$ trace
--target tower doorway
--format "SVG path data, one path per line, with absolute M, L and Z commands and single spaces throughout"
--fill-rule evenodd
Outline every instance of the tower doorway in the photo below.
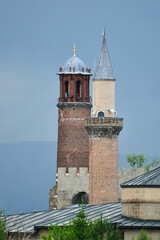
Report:
M 76 194 L 73 198 L 72 203 L 73 205 L 77 204 L 81 204 L 81 200 L 83 199 L 83 203 L 86 204 L 90 203 L 89 202 L 88 199 L 89 201 L 89 195 L 85 192 L 80 192 Z

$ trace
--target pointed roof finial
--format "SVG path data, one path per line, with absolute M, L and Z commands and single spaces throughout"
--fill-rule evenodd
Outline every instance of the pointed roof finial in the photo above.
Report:
M 74 45 L 74 57 L 76 57 L 75 48 L 75 42 Z
M 103 36 L 104 38 L 105 36 L 105 26 L 102 34 Z

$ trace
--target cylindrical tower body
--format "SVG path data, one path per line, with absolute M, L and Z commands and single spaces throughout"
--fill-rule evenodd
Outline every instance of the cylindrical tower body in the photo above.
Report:
M 89 92 L 90 76 L 90 69 L 85 68 L 84 64 L 78 57 L 74 56 L 67 61 L 63 68 L 60 68 L 59 74 L 60 78 L 60 93 L 59 102 L 57 105 L 59 113 L 58 124 L 58 137 L 57 160 L 57 169 L 60 167 L 65 167 L 67 171 L 72 167 L 77 167 L 79 172 L 79 167 L 89 167 L 89 139 L 88 134 L 85 128 L 85 118 L 91 117 L 91 108 Z
M 114 117 L 115 115 L 115 80 L 109 79 L 108 80 L 104 79 L 93 79 L 93 117 L 97 117 L 104 113 L 104 117 Z
M 60 103 L 56 106 L 58 106 L 59 113 L 58 126 L 58 140 L 57 163 L 57 168 L 62 167 L 66 167 L 67 171 L 69 167 L 77 167 L 79 170 L 79 167 L 88 167 L 89 165 L 89 141 L 88 134 L 85 128 L 85 118 L 90 117 L 91 113 L 91 105 L 88 103 L 82 103 L 78 102 L 76 103 L 72 103 L 66 102 L 68 103 Z

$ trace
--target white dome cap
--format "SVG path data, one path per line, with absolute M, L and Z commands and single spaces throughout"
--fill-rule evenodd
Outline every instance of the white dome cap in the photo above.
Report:
M 70 58 L 65 64 L 62 69 L 62 72 L 67 73 L 72 73 L 70 72 L 74 73 L 72 72 L 77 73 L 83 73 L 87 70 L 86 69 L 84 62 L 79 58 L 75 56 L 74 56 Z

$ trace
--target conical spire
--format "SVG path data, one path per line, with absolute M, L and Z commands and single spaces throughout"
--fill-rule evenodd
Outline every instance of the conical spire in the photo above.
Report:
M 93 79 L 107 79 L 105 80 L 110 79 L 115 79 L 114 77 L 111 63 L 108 50 L 106 42 L 105 33 L 105 32 L 104 30 L 103 37 L 103 41 L 101 50 L 98 62 L 96 68 L 95 73 L 93 77 Z

